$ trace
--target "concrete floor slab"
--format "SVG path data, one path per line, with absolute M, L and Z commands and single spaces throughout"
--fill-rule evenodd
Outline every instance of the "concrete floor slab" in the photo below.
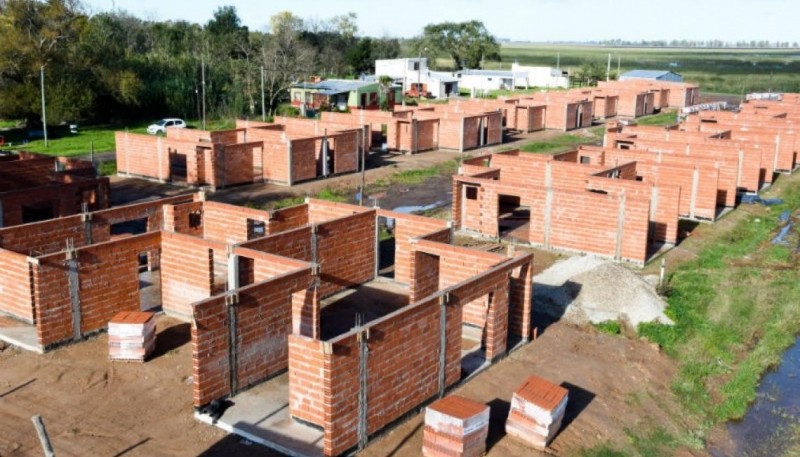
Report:
M 0 315 L 0 340 L 23 349 L 39 353 L 44 353 L 43 349 L 39 344 L 35 325 L 25 323 L 12 318 Z
M 323 455 L 323 430 L 291 420 L 287 399 L 289 398 L 288 373 L 283 374 L 231 398 L 232 404 L 215 423 L 207 414 L 195 413 L 195 417 L 202 422 L 214 425 L 224 430 L 293 457 L 317 457 Z
M 391 313 L 409 304 L 409 295 L 408 286 L 383 277 L 380 277 L 352 289 L 348 289 L 326 298 L 321 301 L 321 336 L 324 341 L 355 328 L 356 315 L 360 315 L 364 324 Z

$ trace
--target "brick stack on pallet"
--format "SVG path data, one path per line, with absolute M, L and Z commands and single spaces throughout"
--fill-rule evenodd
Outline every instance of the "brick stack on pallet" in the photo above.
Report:
M 426 408 L 423 441 L 423 455 L 427 457 L 477 457 L 485 454 L 488 431 L 490 410 L 488 406 L 459 396 L 450 396 L 435 402 Z
M 108 325 L 109 358 L 112 360 L 145 361 L 155 347 L 156 329 L 154 313 L 148 312 L 122 311 L 114 316 Z
M 531 376 L 514 392 L 511 402 L 510 411 L 506 424 L 506 433 L 522 441 L 539 450 L 544 450 L 560 428 L 568 400 L 568 390 L 536 376 Z

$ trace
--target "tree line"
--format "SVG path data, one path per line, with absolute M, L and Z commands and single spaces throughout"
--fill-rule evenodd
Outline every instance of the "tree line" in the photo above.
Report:
M 207 112 L 210 117 L 259 116 L 261 112 L 261 87 L 263 78 L 265 109 L 270 115 L 287 98 L 289 85 L 313 75 L 348 77 L 374 72 L 374 59 L 399 57 L 401 47 L 398 39 L 359 36 L 355 12 L 323 20 L 305 20 L 285 11 L 271 17 L 268 32 L 250 30 L 242 24 L 234 6 L 221 6 L 205 25 L 181 21 L 149 21 L 118 10 L 89 15 L 76 0 L 0 0 L 0 118 L 26 120 L 30 126 L 39 123 L 41 114 L 40 79 L 43 70 L 49 122 L 73 121 L 104 122 L 165 116 L 201 118 L 203 81 L 205 86 Z
M 604 40 L 594 43 L 609 46 L 629 46 L 652 47 L 670 47 L 693 48 L 734 48 L 757 49 L 765 49 L 770 48 L 781 49 L 796 48 L 800 47 L 797 41 L 792 42 L 786 41 L 752 40 L 723 41 L 718 39 L 708 40 L 688 40 L 684 39 L 662 40 L 633 40 L 612 39 L 608 40 Z

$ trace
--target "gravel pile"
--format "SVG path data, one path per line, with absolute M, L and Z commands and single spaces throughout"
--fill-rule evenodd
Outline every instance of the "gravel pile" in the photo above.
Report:
M 657 294 L 653 285 L 636 273 L 616 263 L 590 256 L 578 256 L 561 261 L 534 277 L 534 306 L 554 317 L 577 324 L 596 323 L 611 320 L 624 320 L 635 326 L 642 322 L 658 322 L 670 325 L 674 323 L 663 313 L 667 303 Z

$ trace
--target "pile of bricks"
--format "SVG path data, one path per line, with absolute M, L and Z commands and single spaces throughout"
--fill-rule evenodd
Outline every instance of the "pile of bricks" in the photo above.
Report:
M 123 311 L 114 316 L 108 325 L 109 359 L 114 360 L 145 361 L 155 347 L 156 329 L 154 313 L 150 312 Z
M 490 411 L 488 406 L 459 396 L 450 396 L 435 402 L 426 408 L 423 441 L 423 455 L 427 457 L 475 457 L 485 455 Z
M 560 428 L 568 400 L 568 391 L 562 387 L 536 376 L 531 376 L 514 392 L 511 402 L 511 408 L 506 424 L 506 433 L 540 450 L 544 450 Z

